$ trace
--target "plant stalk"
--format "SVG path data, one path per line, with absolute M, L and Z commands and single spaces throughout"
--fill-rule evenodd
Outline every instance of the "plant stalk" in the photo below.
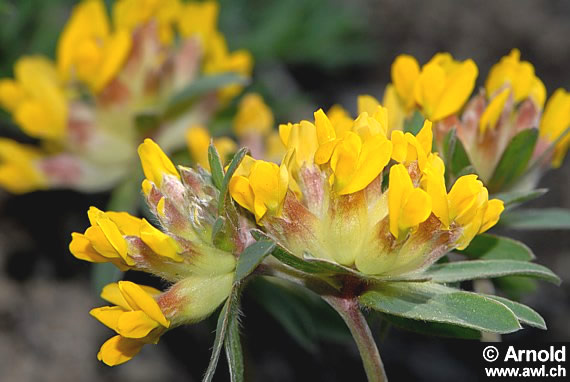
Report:
M 382 360 L 377 346 L 368 324 L 361 310 L 355 297 L 346 298 L 333 296 L 322 296 L 339 314 L 343 319 L 347 325 L 357 345 L 367 377 L 369 382 L 387 382 L 387 378 Z

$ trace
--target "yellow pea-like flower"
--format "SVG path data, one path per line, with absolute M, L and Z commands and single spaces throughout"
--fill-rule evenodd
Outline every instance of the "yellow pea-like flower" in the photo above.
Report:
M 339 105 L 333 105 L 326 114 L 334 129 L 337 135 L 341 135 L 345 132 L 351 130 L 353 124 L 353 120 L 348 112 L 344 108 Z
M 399 130 L 392 131 L 391 138 L 393 144 L 392 159 L 400 163 L 408 163 L 417 160 L 421 171 L 425 168 L 428 157 L 432 149 L 433 138 L 432 125 L 431 121 L 426 120 L 420 132 L 415 136 L 410 133 L 404 133 Z
M 230 193 L 236 202 L 254 214 L 258 222 L 268 213 L 276 216 L 280 215 L 285 197 L 287 192 L 289 180 L 289 173 L 284 163 L 280 166 L 273 163 L 260 160 L 254 160 L 250 159 L 245 163 L 240 164 L 241 169 L 235 173 L 230 182 L 229 187 Z
M 374 115 L 380 105 L 379 101 L 371 95 L 359 95 L 357 99 L 357 109 L 359 115 L 366 111 L 370 115 Z
M 556 141 L 570 126 L 570 93 L 560 88 L 555 91 L 548 101 L 543 115 L 540 122 L 539 131 L 540 137 L 550 142 Z M 568 134 L 558 142 L 555 147 L 552 162 L 552 167 L 560 167 L 570 145 L 570 134 Z
M 405 117 L 406 117 L 406 112 L 401 103 L 398 95 L 394 85 L 389 83 L 386 87 L 383 98 L 382 103 L 386 108 L 388 112 L 388 134 L 395 130 L 403 130 Z
M 420 68 L 416 59 L 409 55 L 399 55 L 392 64 L 391 69 L 391 79 L 396 93 L 403 102 L 404 108 L 408 113 L 412 109 L 415 104 L 414 87 L 420 75 Z
M 67 100 L 57 72 L 52 62 L 46 58 L 38 56 L 21 57 L 16 63 L 14 69 L 15 79 L 4 79 L 0 81 L 0 105 L 12 113 L 13 120 L 29 135 L 38 138 L 57 140 L 63 139 L 66 131 L 68 112 Z
M 115 28 L 119 29 L 124 28 L 130 32 L 134 31 L 137 27 L 152 20 L 156 20 L 159 35 L 161 42 L 167 44 L 172 42 L 174 37 L 173 24 L 177 21 L 182 10 L 182 3 L 178 0 L 118 0 L 113 6 L 113 20 Z
M 420 105 L 425 116 L 432 121 L 436 122 L 456 113 L 461 109 L 472 93 L 478 73 L 477 65 L 470 59 L 460 62 L 454 61 L 450 55 L 441 54 L 436 56 L 423 67 L 414 87 L 414 95 L 416 103 Z
M 210 170 L 208 155 L 208 148 L 212 138 L 206 128 L 201 125 L 194 125 L 188 129 L 185 135 L 187 146 L 193 159 L 204 168 Z M 230 137 L 213 138 L 213 143 L 222 161 L 224 161 L 229 155 L 237 150 L 237 145 Z
M 239 104 L 237 113 L 233 122 L 233 127 L 234 131 L 238 137 L 253 133 L 263 135 L 267 135 L 271 130 L 274 123 L 274 119 L 272 111 L 265 103 L 260 95 L 255 93 L 251 93 L 245 95 Z
M 340 195 L 344 195 L 357 192 L 365 188 L 377 177 L 378 177 L 388 163 L 390 159 L 393 144 L 382 135 L 374 135 L 364 140 L 358 135 L 348 131 L 335 147 L 330 159 L 330 165 L 333 172 L 331 179 L 331 183 L 334 191 Z
M 488 96 L 492 96 L 496 92 L 505 86 L 512 88 L 514 101 L 518 103 L 528 97 L 531 96 L 541 109 L 544 104 L 546 94 L 546 90 L 543 83 L 536 77 L 533 65 L 529 62 L 520 60 L 520 51 L 514 48 L 509 55 L 505 56 L 496 64 L 491 69 L 485 83 L 485 86 Z
M 427 193 L 430 197 L 432 202 L 432 211 L 442 224 L 443 228 L 448 229 L 450 222 L 448 200 L 444 174 L 445 172 L 445 167 L 442 159 L 436 154 L 432 154 L 429 155 L 421 180 L 421 186 Z
M 504 211 L 504 201 L 497 199 L 493 199 L 488 201 L 486 210 L 483 216 L 482 224 L 479 229 L 478 233 L 483 233 L 495 225 L 496 225 L 500 218 L 501 213 Z
M 389 177 L 388 199 L 390 231 L 394 237 L 398 239 L 401 233 L 404 233 L 428 219 L 432 210 L 432 202 L 428 193 L 420 188 L 415 188 L 405 167 L 401 163 L 391 167 Z
M 27 192 L 38 189 L 42 189 L 47 186 L 47 182 L 43 175 L 36 167 L 36 162 L 42 158 L 42 153 L 34 147 L 21 144 L 10 139 L 4 138 L 0 138 L 0 186 L 10 192 L 18 194 Z
M 146 219 L 142 219 L 140 230 L 140 237 L 144 243 L 150 247 L 155 253 L 161 256 L 169 258 L 176 262 L 180 262 L 183 261 L 183 257 L 179 255 L 181 249 L 178 243 L 173 238 L 151 225 Z
M 95 92 L 101 91 L 114 77 L 122 67 L 130 51 L 132 43 L 129 31 L 123 28 L 112 31 L 103 0 L 87 0 L 75 7 L 70 18 L 63 31 L 58 43 L 57 54 L 58 68 L 61 76 L 68 81 L 75 74 L 79 80 L 83 81 Z
M 163 179 L 166 174 L 180 179 L 180 176 L 173 163 L 157 144 L 152 140 L 147 138 L 139 147 L 138 150 L 139 155 L 144 174 L 147 179 L 155 184 L 160 188 L 163 183 Z
M 100 296 L 115 305 L 92 309 L 90 314 L 102 323 L 115 331 L 118 335 L 105 342 L 99 351 L 98 358 L 110 366 L 118 365 L 127 361 L 137 354 L 145 343 L 154 343 L 165 330 L 170 327 L 170 322 L 164 314 L 154 297 L 161 292 L 153 288 L 139 285 L 125 280 L 107 285 Z
M 197 36 L 204 47 L 208 47 L 210 39 L 212 39 L 217 27 L 219 11 L 219 4 L 215 1 L 206 1 L 202 2 L 188 2 L 183 5 L 178 18 L 178 29 L 183 37 Z
M 279 134 L 282 141 L 287 150 L 294 149 L 296 160 L 300 168 L 304 164 L 312 165 L 314 161 L 315 153 L 319 146 L 319 134 L 315 125 L 307 121 L 302 121 L 297 124 L 281 124 L 279 127 Z M 327 134 L 334 134 L 334 129 L 331 133 L 330 129 Z
M 510 89 L 505 88 L 492 99 L 485 109 L 479 121 L 479 130 L 482 135 L 489 129 L 493 129 L 497 124 L 502 113 L 507 100 L 508 100 L 510 93 Z

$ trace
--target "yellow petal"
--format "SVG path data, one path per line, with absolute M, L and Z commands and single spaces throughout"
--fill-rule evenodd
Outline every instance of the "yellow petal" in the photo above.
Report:
M 374 115 L 377 109 L 380 104 L 378 100 L 372 96 L 368 95 L 359 95 L 357 99 L 357 107 L 359 116 L 362 112 L 367 112 L 370 116 Z
M 386 87 L 382 102 L 388 112 L 388 132 L 390 133 L 395 130 L 403 130 L 403 126 L 405 117 L 405 111 L 393 85 L 390 84 Z
M 419 188 L 413 188 L 405 198 L 400 214 L 399 227 L 400 230 L 405 230 L 409 228 L 414 227 L 423 222 L 430 216 L 432 208 L 432 204 L 430 196 L 423 190 Z
M 476 175 L 466 175 L 459 178 L 452 187 L 448 195 L 450 216 L 450 219 L 454 220 L 459 224 L 465 226 L 473 220 L 483 205 L 487 203 L 488 193 L 480 180 L 478 180 Z
M 106 341 L 101 347 L 97 356 L 99 360 L 110 366 L 115 366 L 126 362 L 133 358 L 135 355 L 139 353 L 144 343 L 136 340 L 125 338 L 119 335 L 117 335 Z
M 194 125 L 187 130 L 185 136 L 187 145 L 191 155 L 194 160 L 201 166 L 206 169 L 210 170 L 209 162 L 208 157 L 208 149 L 211 139 L 211 137 L 207 129 L 201 125 Z
M 348 112 L 343 108 L 339 105 L 334 105 L 327 111 L 327 116 L 332 124 L 337 136 L 341 136 L 347 131 L 351 130 L 353 120 Z
M 118 318 L 116 332 L 124 337 L 136 339 L 139 338 L 143 338 L 149 334 L 154 329 L 161 325 L 156 321 L 152 319 L 143 311 L 134 311 L 130 312 L 123 312 Z
M 401 164 L 398 164 L 391 167 L 389 175 L 389 181 L 388 198 L 390 231 L 394 237 L 398 238 L 399 234 L 399 224 L 401 212 L 401 208 L 405 200 L 405 197 L 410 193 L 413 188 L 413 185 L 410 177 L 405 167 Z
M 122 314 L 126 312 L 126 310 L 119 306 L 107 306 L 103 307 L 97 308 L 91 310 L 90 314 L 106 326 L 118 332 L 118 325 L 119 319 Z
M 118 284 L 120 290 L 124 298 L 132 310 L 141 310 L 149 317 L 163 326 L 168 328 L 170 324 L 164 315 L 155 299 L 137 284 L 127 281 L 120 281 Z
M 99 226 L 91 226 L 86 230 L 84 235 L 90 242 L 93 248 L 102 256 L 109 259 L 122 259 L 122 258 L 115 248 L 112 245 L 107 238 L 102 230 Z
M 176 177 L 180 180 L 180 177 L 173 163 L 157 144 L 148 138 L 139 146 L 138 151 L 145 176 L 145 177 L 160 187 L 162 186 L 163 175 L 168 174 Z
M 336 135 L 335 131 L 331 122 L 327 116 L 321 108 L 314 113 L 316 131 L 319 145 L 322 145 L 326 143 L 335 139 Z
M 150 224 L 146 219 L 143 219 L 140 227 L 140 239 L 154 251 L 157 255 L 171 259 L 176 262 L 181 262 L 185 259 L 178 253 L 182 250 L 176 240 Z
M 447 194 L 444 173 L 444 166 L 443 162 L 439 156 L 432 154 L 429 159 L 426 168 L 422 177 L 422 187 L 430 197 L 432 202 L 432 211 L 436 217 L 440 220 L 444 228 L 449 228 L 449 211 Z
M 140 231 L 140 226 L 142 222 L 142 219 L 133 216 L 128 213 L 124 212 L 117 212 L 109 211 L 105 213 L 108 218 L 114 223 L 122 234 L 129 236 L 138 236 Z
M 254 211 L 254 200 L 255 198 L 251 187 L 248 178 L 242 176 L 238 176 L 234 175 L 230 181 L 229 186 L 229 190 L 232 197 L 237 203 L 248 210 L 253 213 Z
M 404 162 L 406 160 L 408 149 L 408 142 L 403 132 L 399 130 L 394 130 L 391 134 L 391 141 L 393 145 L 392 152 L 392 159 L 400 163 Z
M 131 49 L 132 43 L 130 35 L 126 30 L 119 30 L 109 37 L 105 43 L 103 53 L 102 51 L 103 58 L 100 64 L 101 65 L 96 76 L 92 81 L 93 90 L 97 92 L 101 91 L 117 74 L 123 66 Z
M 116 283 L 111 283 L 106 285 L 102 290 L 100 297 L 105 300 L 124 309 L 126 311 L 132 310 L 132 309 L 127 302 L 123 296 L 119 287 L 119 284 L 115 282 Z
M 108 262 L 109 259 L 101 255 L 93 248 L 89 239 L 82 234 L 73 232 L 72 235 L 72 240 L 69 245 L 69 249 L 73 256 L 81 260 L 98 263 Z
M 483 221 L 479 230 L 478 233 L 482 233 L 485 232 L 496 224 L 499 220 L 500 216 L 504 209 L 504 202 L 498 199 L 493 199 L 488 201 L 487 207 L 483 216 Z
M 354 177 L 358 175 L 356 172 L 358 163 L 358 159 L 362 146 L 362 140 L 356 133 L 348 132 L 338 143 L 331 157 L 330 164 L 334 174 L 334 190 L 338 193 L 345 189 L 350 183 Z
M 510 88 L 506 88 L 499 93 L 499 94 L 495 96 L 487 106 L 479 121 L 479 130 L 481 134 L 484 134 L 488 128 L 493 129 L 495 128 L 503 112 L 504 106 L 510 94 Z
M 413 106 L 415 102 L 414 91 L 415 84 L 420 75 L 420 70 L 418 62 L 414 57 L 407 55 L 400 55 L 395 60 L 391 68 L 391 74 L 392 82 L 399 96 L 403 101 L 404 106 L 406 110 L 410 110 Z
M 433 121 L 438 121 L 456 113 L 460 110 L 467 101 L 473 90 L 478 73 L 477 65 L 470 59 L 461 63 L 460 66 L 447 76 L 445 83 L 445 87 L 438 100 L 430 119 Z
M 11 79 L 0 79 L 0 105 L 5 109 L 10 112 L 14 112 L 17 107 L 26 97 L 26 93 L 23 87 L 15 81 Z
M 425 120 L 421 130 L 416 136 L 416 139 L 426 155 L 432 152 L 433 139 L 432 122 L 428 120 Z
M 273 127 L 274 119 L 272 111 L 264 102 L 262 97 L 256 93 L 250 93 L 245 95 L 239 104 L 237 113 L 233 122 L 233 129 L 237 136 L 242 136 L 251 133 L 255 133 L 265 135 L 269 133 Z

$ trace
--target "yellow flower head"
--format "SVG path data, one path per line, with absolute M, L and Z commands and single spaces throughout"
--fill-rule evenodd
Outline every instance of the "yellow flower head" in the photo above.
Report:
M 166 44 L 173 42 L 174 37 L 173 25 L 177 22 L 182 9 L 182 5 L 179 0 L 118 0 L 113 6 L 113 17 L 114 25 L 117 30 L 125 29 L 132 33 L 135 29 L 141 25 L 152 21 L 156 21 L 160 40 Z
M 86 0 L 75 7 L 70 19 L 64 28 L 57 47 L 57 58 L 60 75 L 67 80 L 75 77 L 84 82 L 95 92 L 101 91 L 116 75 L 122 67 L 130 51 L 132 42 L 128 29 L 122 28 L 112 31 L 103 0 Z
M 216 32 L 217 28 L 219 11 L 219 4 L 215 1 L 205 1 L 203 2 L 188 2 L 182 5 L 182 9 L 180 11 L 178 21 L 178 26 L 181 36 L 186 37 L 197 36 L 202 44 L 207 49 Z
M 274 119 L 272 111 L 264 102 L 262 97 L 256 93 L 251 93 L 245 95 L 239 104 L 237 113 L 233 122 L 233 127 L 235 134 L 239 137 L 253 133 L 253 134 L 266 135 L 271 131 L 274 123 Z
M 422 128 L 416 137 L 410 133 L 404 133 L 399 130 L 392 131 L 391 138 L 393 146 L 392 155 L 392 159 L 400 163 L 408 163 L 417 160 L 420 170 L 424 169 L 429 154 L 431 153 L 433 141 L 432 124 L 429 120 L 426 120 Z
M 0 105 L 12 114 L 14 120 L 24 132 L 33 137 L 54 140 L 61 140 L 66 132 L 68 112 L 67 100 L 57 72 L 52 62 L 44 57 L 36 56 L 20 58 L 16 63 L 14 69 L 15 79 L 0 79 Z
M 279 166 L 273 163 L 257 160 L 247 156 L 240 165 L 231 180 L 229 186 L 230 193 L 236 202 L 254 214 L 258 222 L 268 213 L 272 215 L 280 215 L 284 199 L 288 189 L 289 175 L 285 165 Z
M 535 74 L 534 66 L 530 62 L 524 61 L 520 61 L 520 51 L 517 49 L 513 49 L 508 56 L 504 56 L 500 61 L 492 67 L 486 80 L 485 85 L 488 96 L 492 96 L 501 89 L 506 86 L 512 89 L 514 101 L 518 103 L 527 98 L 532 98 L 539 108 L 543 107 L 546 96 L 546 90 L 541 80 Z
M 570 94 L 563 89 L 557 89 L 547 102 L 545 110 L 540 123 L 539 131 L 540 137 L 551 143 L 557 140 L 570 126 Z M 570 134 L 568 134 L 555 145 L 552 163 L 552 167 L 559 167 L 562 163 L 570 145 Z
M 462 62 L 456 61 L 447 53 L 437 53 L 429 62 L 423 66 L 420 74 L 414 86 L 414 95 L 416 103 L 420 106 L 425 116 L 432 121 L 436 122 L 456 113 L 461 109 L 471 94 L 473 90 L 478 73 L 477 67 L 473 61 L 469 59 Z

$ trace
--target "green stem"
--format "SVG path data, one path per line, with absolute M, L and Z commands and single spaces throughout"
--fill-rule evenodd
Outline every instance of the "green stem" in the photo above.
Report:
M 355 297 L 346 298 L 333 296 L 322 296 L 339 314 L 343 319 L 347 325 L 357 345 L 369 382 L 386 382 L 387 378 L 382 360 L 377 346 L 367 322 L 359 307 L 358 303 Z
M 263 274 L 281 278 L 308 288 L 319 295 L 330 305 L 336 310 L 345 322 L 354 338 L 360 354 L 367 377 L 369 382 L 387 382 L 387 378 L 378 348 L 365 318 L 360 309 L 356 296 L 350 288 L 342 288 L 349 290 L 340 291 L 326 282 L 319 278 L 310 276 L 287 267 L 283 267 L 279 264 L 274 264 L 272 268 L 266 267 L 261 267 L 257 270 L 259 274 Z

